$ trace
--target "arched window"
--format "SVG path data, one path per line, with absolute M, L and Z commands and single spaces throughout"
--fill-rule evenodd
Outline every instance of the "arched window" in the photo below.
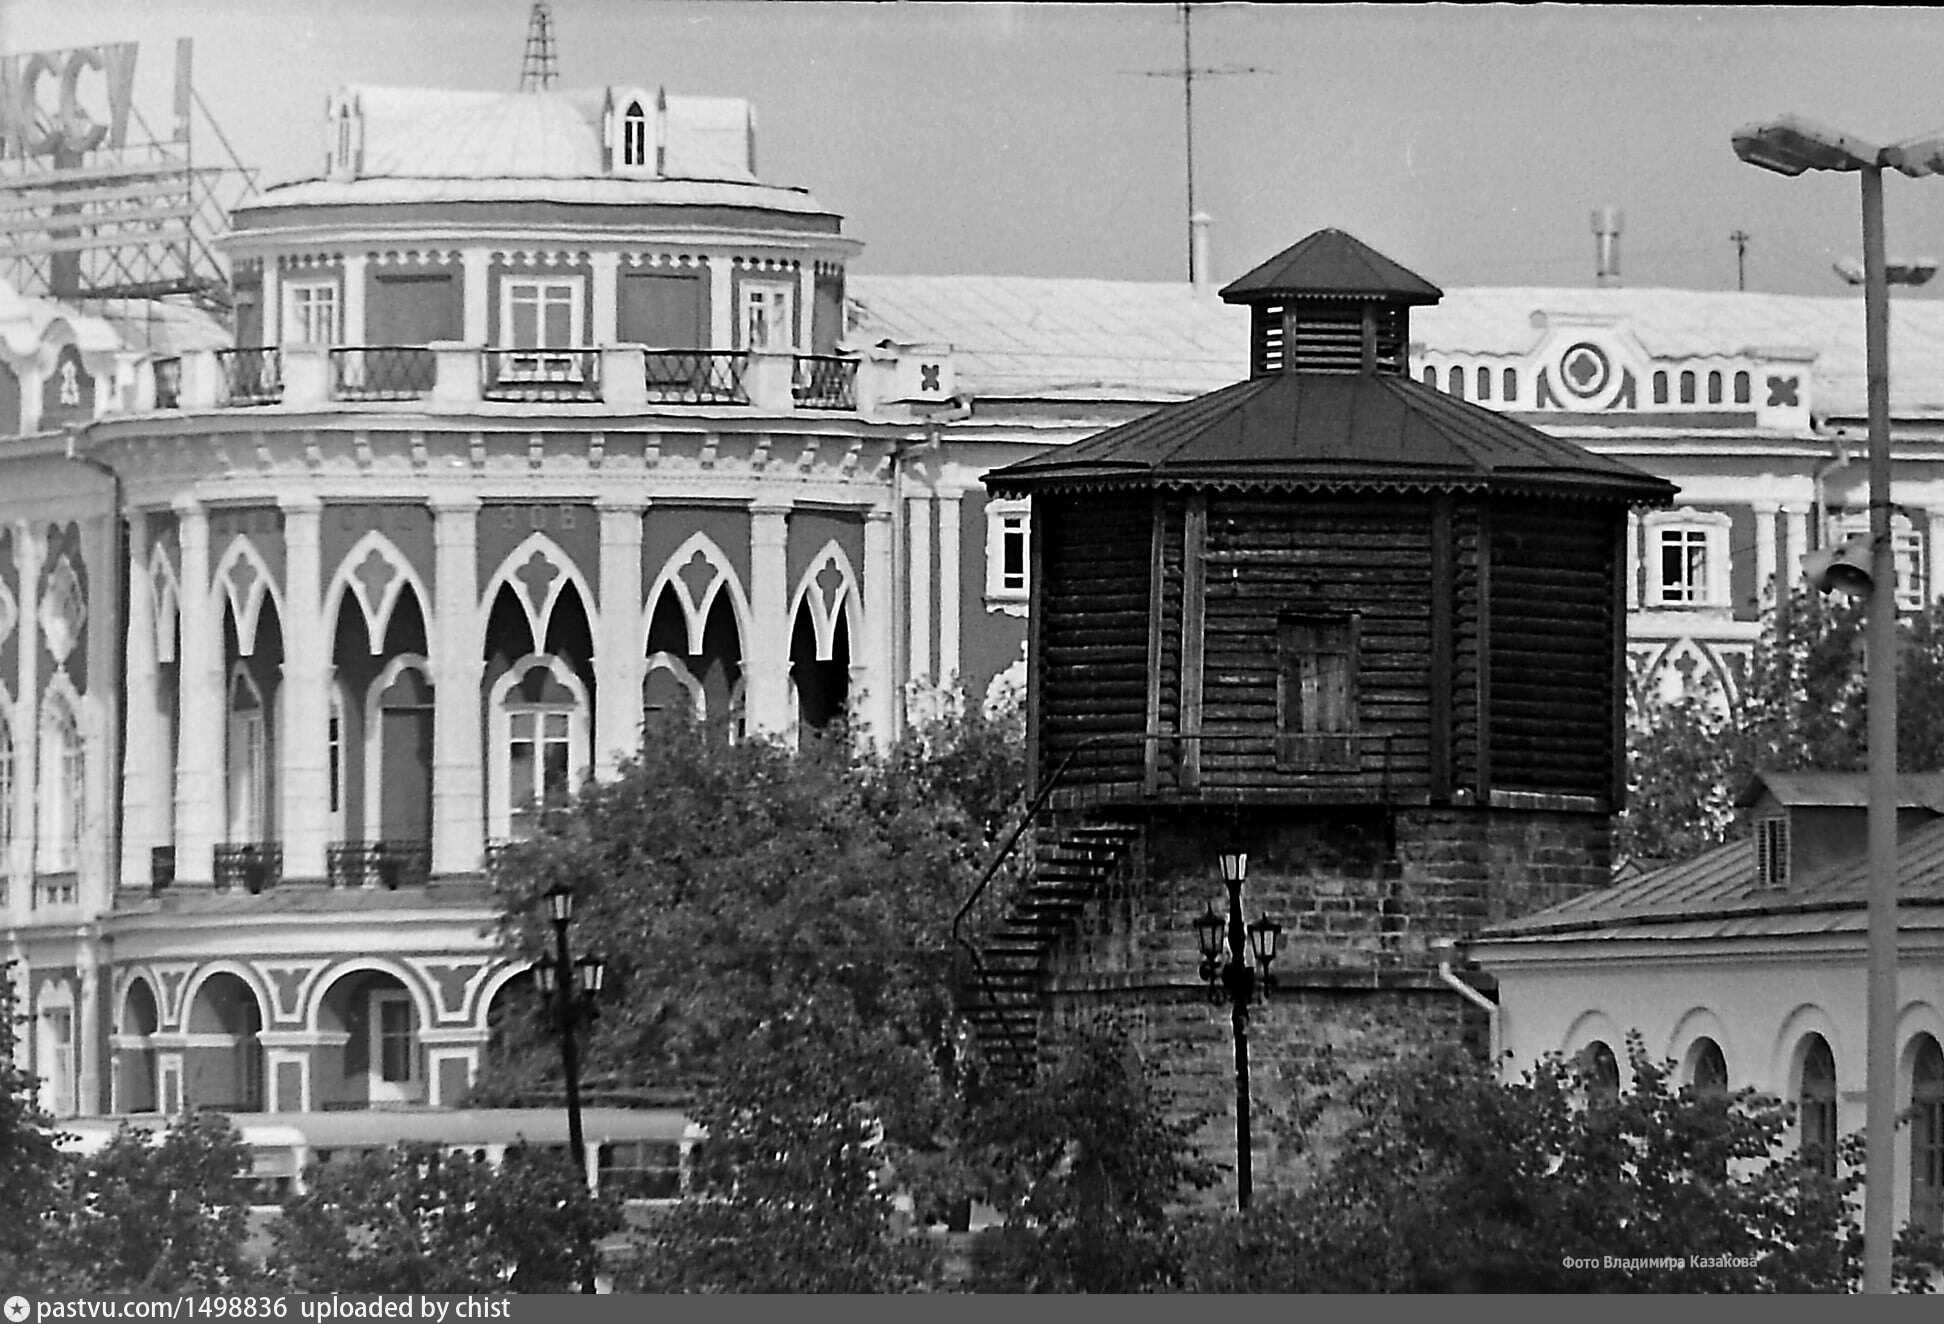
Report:
M 245 666 L 239 663 L 232 671 L 227 702 L 228 724 L 228 840 L 233 843 L 253 843 L 263 840 L 268 826 L 266 819 L 269 761 L 267 715 L 261 691 Z
M 1811 1035 L 1804 1049 L 1798 1100 L 1798 1116 L 1801 1154 L 1804 1162 L 1833 1178 L 1836 1174 L 1838 1133 L 1836 1071 L 1832 1053 L 1825 1039 L 1819 1035 Z
M 1932 1232 L 1944 1232 L 1944 1052 L 1935 1038 L 1925 1034 L 1919 1037 L 1912 1073 L 1912 1116 L 1910 1221 Z
M 1506 403 L 1515 403 L 1518 398 L 1518 374 L 1516 369 L 1507 368 L 1502 371 L 1501 400 Z
M 1669 402 L 1669 385 L 1667 372 L 1663 370 L 1656 370 L 1652 376 L 1652 399 L 1654 404 L 1665 404 Z
M 1697 1095 L 1718 1096 L 1726 1093 L 1728 1088 L 1727 1070 L 1724 1056 L 1718 1044 L 1711 1037 L 1697 1040 L 1690 1053 L 1690 1083 Z
M 1492 376 L 1489 368 L 1481 366 L 1476 369 L 1475 398 L 1481 401 L 1486 401 L 1492 399 Z
M 1447 374 L 1447 392 L 1457 398 L 1461 399 L 1465 398 L 1465 387 L 1464 372 L 1462 368 L 1454 365 L 1449 368 Z
M 498 839 L 521 839 L 534 834 L 542 807 L 563 802 L 586 776 L 589 759 L 588 706 L 582 685 L 569 667 L 554 658 L 534 655 L 515 664 L 493 686 L 489 719 L 493 740 L 491 753 L 493 786 L 490 807 L 489 834 Z
M 1610 1103 L 1619 1099 L 1620 1081 L 1617 1059 L 1611 1047 L 1603 1041 L 1596 1040 L 1586 1046 L 1580 1053 L 1580 1066 L 1582 1081 L 1590 1101 L 1596 1103 Z
M 1709 371 L 1707 379 L 1707 386 L 1708 404 L 1719 404 L 1723 402 L 1723 377 L 1720 371 Z
M 648 142 L 647 119 L 640 102 L 631 102 L 624 113 L 622 121 L 622 164 L 628 167 L 642 167 L 648 165 Z
M 1679 388 L 1680 404 L 1691 404 L 1696 403 L 1696 391 L 1697 381 L 1696 374 L 1692 371 L 1682 371 L 1679 376 Z
M 54 693 L 45 700 L 40 727 L 38 832 L 41 872 L 70 873 L 78 868 L 85 802 L 85 756 L 81 733 L 73 710 L 64 697 Z
M 1750 375 L 1746 370 L 1735 372 L 1733 379 L 1733 403 L 1745 405 L 1751 403 L 1751 380 Z
M 1422 369 L 1421 378 L 1423 384 L 1436 388 L 1437 380 L 1437 369 L 1432 366 L 1427 366 Z

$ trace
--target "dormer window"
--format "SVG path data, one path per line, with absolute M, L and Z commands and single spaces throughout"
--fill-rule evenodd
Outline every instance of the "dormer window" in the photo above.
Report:
M 1786 816 L 1778 815 L 1761 819 L 1755 824 L 1756 858 L 1756 886 L 1762 888 L 1783 888 L 1789 884 L 1789 821 Z
M 643 168 L 649 164 L 649 147 L 648 118 L 640 102 L 631 102 L 625 111 L 622 120 L 621 137 L 623 166 L 629 168 Z

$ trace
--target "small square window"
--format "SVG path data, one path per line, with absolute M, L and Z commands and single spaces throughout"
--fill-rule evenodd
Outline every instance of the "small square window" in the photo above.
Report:
M 986 594 L 989 599 L 1025 600 L 1030 591 L 1030 514 L 1024 502 L 992 501 L 987 504 Z
M 1698 605 L 1708 600 L 1708 571 L 1709 531 L 1701 527 L 1677 526 L 1658 529 L 1658 570 L 1661 604 L 1673 606 Z

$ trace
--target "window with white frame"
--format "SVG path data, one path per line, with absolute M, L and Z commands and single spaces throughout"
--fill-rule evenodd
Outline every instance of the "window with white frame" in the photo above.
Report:
M 1908 517 L 1899 513 L 1892 516 L 1892 541 L 1896 578 L 1896 601 L 1899 611 L 1922 611 L 1930 593 L 1923 536 Z M 1831 517 L 1829 531 L 1830 545 L 1834 546 L 1853 536 L 1870 534 L 1870 519 L 1867 511 L 1850 511 Z
M 751 350 L 789 350 L 794 348 L 794 327 L 792 315 L 794 285 L 790 283 L 748 280 L 741 284 L 741 318 L 743 348 Z
M 268 767 L 267 724 L 262 694 L 246 668 L 239 663 L 232 672 L 228 698 L 228 840 L 233 843 L 255 843 L 265 838 Z
M 61 873 L 75 871 L 80 857 L 85 796 L 85 754 L 79 726 L 70 704 L 60 695 L 51 695 L 45 700 L 40 727 L 38 819 L 37 828 L 41 872 Z
M 1023 500 L 989 500 L 986 506 L 987 526 L 986 553 L 986 594 L 987 598 L 1025 600 L 1029 591 L 1030 516 L 1028 502 Z
M 545 278 L 507 277 L 502 286 L 501 342 L 505 347 L 517 349 L 577 347 L 581 341 L 581 281 L 577 278 Z
M 622 163 L 625 167 L 638 168 L 648 165 L 648 119 L 640 102 L 631 102 L 624 113 L 621 126 L 622 154 Z
M 345 704 L 342 692 L 334 684 L 329 696 L 329 710 L 327 722 L 327 812 L 331 836 L 335 840 L 344 837 L 347 757 Z
M 589 760 L 588 704 L 579 682 L 565 666 L 551 659 L 528 659 L 508 671 L 493 687 L 489 720 L 493 739 L 491 771 L 495 789 L 491 798 L 489 833 L 499 839 L 524 839 L 534 834 L 544 808 L 562 803 L 585 776 Z
M 339 341 L 339 305 L 337 284 L 333 281 L 309 282 L 287 283 L 284 293 L 286 343 L 332 345 Z
M 1645 523 L 1646 605 L 1651 608 L 1686 608 L 1727 605 L 1729 596 L 1729 517 L 1723 513 L 1688 509 L 1649 517 Z

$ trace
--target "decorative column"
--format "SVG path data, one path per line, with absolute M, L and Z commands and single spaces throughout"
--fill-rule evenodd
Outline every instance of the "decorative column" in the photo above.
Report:
M 1628 611 L 1638 611 L 1641 605 L 1641 552 L 1642 522 L 1639 513 L 1630 510 L 1627 515 L 1626 567 L 1626 603 Z
M 285 876 L 296 879 L 324 879 L 327 875 L 330 773 L 329 731 L 332 645 L 321 609 L 321 500 L 309 493 L 280 498 L 286 554 L 282 727 L 280 735 L 280 820 Z
M 955 685 L 959 680 L 961 640 L 961 492 L 940 492 L 937 508 L 938 512 L 938 679 L 945 685 Z
M 468 248 L 461 251 L 462 280 L 462 340 L 470 346 L 483 346 L 490 343 L 489 298 L 491 251 L 483 248 Z
M 127 511 L 129 554 L 124 692 L 126 736 L 121 784 L 123 823 L 120 881 L 125 886 L 143 886 L 150 878 L 150 850 L 169 843 L 167 799 L 171 792 L 168 764 L 156 758 L 168 751 L 168 732 L 159 714 L 154 584 L 149 572 L 150 543 L 145 511 Z
M 111 908 L 119 874 L 121 818 L 116 809 L 120 786 L 122 724 L 116 709 L 122 698 L 113 680 L 118 664 L 119 641 L 111 628 L 86 631 L 86 686 L 80 697 L 78 718 L 85 752 L 81 848 L 77 866 L 77 896 L 88 913 L 104 913 Z M 112 581 L 105 578 L 118 570 L 120 514 L 111 504 L 105 512 L 81 521 L 82 555 L 91 576 L 101 573 L 88 593 L 91 611 L 112 600 Z M 101 612 L 112 619 L 112 607 Z M 91 1106 L 103 1106 L 98 1097 Z
M 1944 510 L 1934 509 L 1927 513 L 1927 523 L 1926 538 L 1928 579 L 1925 595 L 1927 601 L 1935 601 L 1944 591 Z
M 1778 552 L 1776 534 L 1776 523 L 1780 505 L 1773 502 L 1758 502 L 1753 505 L 1756 528 L 1756 578 L 1757 606 L 1764 609 L 1775 601 L 1777 589 Z
M 621 254 L 614 252 L 597 252 L 590 255 L 591 273 L 591 295 L 590 342 L 596 346 L 611 346 L 618 340 L 618 271 Z
M 599 636 L 594 661 L 596 680 L 594 750 L 596 775 L 604 780 L 614 777 L 622 760 L 637 752 L 640 744 L 641 696 L 644 662 L 644 639 L 641 617 L 643 588 L 641 567 L 644 501 L 640 498 L 601 497 L 597 502 L 600 524 Z
M 107 1104 L 101 1073 L 104 1046 L 101 1022 L 100 958 L 97 942 L 92 938 L 84 938 L 77 943 L 75 958 L 79 976 L 78 1003 L 76 1010 L 78 1033 L 76 1071 L 76 1112 L 83 1115 L 99 1111 Z
M 346 254 L 344 261 L 344 295 L 342 343 L 355 347 L 369 344 L 366 328 L 366 282 L 369 259 L 365 254 Z
M 869 738 L 881 748 L 896 738 L 899 709 L 894 685 L 893 568 L 891 509 L 869 510 L 864 531 L 864 614 L 860 632 L 868 680 L 862 708 Z
M 1786 597 L 1801 574 L 1800 561 L 1810 550 L 1808 539 L 1808 518 L 1806 506 L 1785 504 L 1781 506 L 1785 547 L 1782 559 L 1782 583 L 1778 586 L 1782 597 Z
M 221 622 L 212 588 L 208 520 L 203 506 L 191 498 L 176 503 L 181 559 L 179 593 L 179 730 L 176 781 L 176 878 L 179 883 L 210 883 L 213 878 L 212 850 L 222 834 L 222 782 L 226 759 L 226 737 Z
M 38 899 L 35 886 L 39 713 L 39 649 L 38 594 L 43 551 L 31 522 L 21 520 L 12 526 L 18 588 L 17 665 L 13 731 L 14 758 L 12 839 L 9 846 L 10 875 Z
M 434 731 L 433 849 L 432 872 L 436 875 L 471 873 L 481 866 L 484 843 L 485 776 L 483 764 L 481 694 L 483 663 L 477 584 L 476 545 L 477 498 L 453 495 L 435 498 L 435 595 L 437 602 L 432 645 L 435 690 Z
M 931 542 L 933 501 L 929 495 L 914 495 L 907 498 L 908 534 L 906 559 L 909 602 L 908 623 L 908 682 L 914 691 L 932 680 L 931 657 L 931 599 L 932 577 Z
M 788 504 L 760 504 L 752 507 L 749 598 L 751 615 L 750 638 L 745 641 L 744 705 L 746 726 L 751 735 L 783 735 L 790 727 L 789 677 L 792 622 L 789 616 L 790 586 L 787 557 Z
M 283 343 L 283 330 L 281 316 L 281 264 L 279 260 L 273 258 L 265 260 L 261 288 L 261 302 L 262 318 L 261 341 L 264 346 L 277 346 Z

